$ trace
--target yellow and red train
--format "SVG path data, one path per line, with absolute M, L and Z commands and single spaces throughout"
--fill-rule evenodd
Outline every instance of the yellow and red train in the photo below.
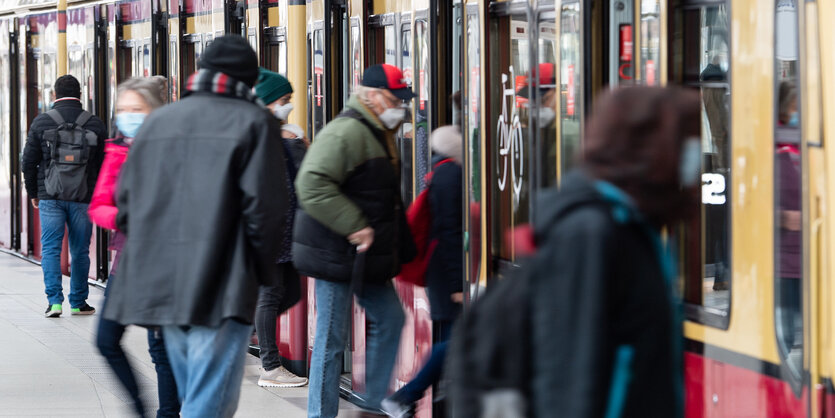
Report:
M 516 266 L 516 246 L 508 229 L 534 220 L 536 190 L 557 184 L 583 146 L 583 122 L 597 93 L 613 86 L 681 84 L 700 90 L 703 101 L 703 195 L 701 219 L 667 232 L 679 250 L 682 295 L 685 303 L 686 407 L 687 417 L 835 417 L 835 316 L 830 301 L 835 298 L 834 193 L 835 176 L 835 81 L 835 3 L 827 0 L 272 0 L 2 0 L 0 12 L 0 247 L 36 261 L 40 256 L 38 216 L 22 186 L 19 160 L 30 121 L 48 106 L 53 81 L 67 72 L 81 80 L 83 104 L 109 124 L 113 119 L 115 86 L 130 76 L 160 74 L 169 77 L 171 100 L 176 100 L 205 47 L 221 34 L 244 35 L 259 54 L 262 65 L 286 75 L 295 86 L 293 122 L 304 127 L 313 141 L 321 127 L 338 113 L 367 65 L 384 62 L 401 66 L 418 96 L 397 138 L 403 160 L 403 195 L 408 203 L 420 192 L 430 166 L 429 131 L 444 124 L 459 123 L 465 135 L 466 259 L 468 292 L 484 288 Z M 432 329 L 424 290 L 396 285 L 408 314 L 394 386 L 402 385 L 417 368 L 431 345 Z M 293 370 L 304 374 L 312 344 L 313 294 L 280 318 L 280 348 Z M 363 388 L 366 321 L 359 307 L 354 310 L 352 341 L 346 349 L 343 388 L 347 396 Z M 90 279 L 104 282 L 108 270 L 107 233 L 96 233 Z M 785 85 L 795 84 L 797 124 L 787 122 Z M 432 415 L 431 395 L 419 405 L 420 416 Z M 786 190 L 796 190 L 790 209 L 786 205 Z

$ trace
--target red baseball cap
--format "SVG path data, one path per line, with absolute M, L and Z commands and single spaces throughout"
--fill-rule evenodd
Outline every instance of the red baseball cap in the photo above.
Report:
M 387 64 L 377 64 L 369 67 L 364 72 L 361 85 L 366 87 L 387 89 L 398 98 L 402 100 L 411 100 L 416 96 L 406 83 L 402 71 L 395 66 Z

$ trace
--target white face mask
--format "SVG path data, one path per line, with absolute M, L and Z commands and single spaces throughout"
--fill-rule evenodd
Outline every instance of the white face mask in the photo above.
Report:
M 690 137 L 683 142 L 681 152 L 679 170 L 679 176 L 680 184 L 684 187 L 691 187 L 697 184 L 701 174 L 701 165 L 702 155 L 700 138 L 696 137 Z
M 548 107 L 543 107 L 539 109 L 539 120 L 538 118 L 539 127 L 542 128 L 549 126 L 556 116 L 555 112 L 552 108 Z
M 287 103 L 287 104 L 276 107 L 274 111 L 275 116 L 280 120 L 285 121 L 288 119 L 289 115 L 293 109 L 292 103 Z
M 397 107 L 393 108 L 388 108 L 384 111 L 378 116 L 380 120 L 387 129 L 393 130 L 399 126 L 403 121 L 406 115 L 406 109 L 403 107 Z M 386 107 L 385 104 L 382 104 L 383 107 Z

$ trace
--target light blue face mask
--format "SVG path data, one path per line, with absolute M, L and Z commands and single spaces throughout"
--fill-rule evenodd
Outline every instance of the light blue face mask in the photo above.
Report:
M 790 127 L 798 127 L 799 125 L 799 115 L 797 111 L 791 113 L 790 119 L 787 124 Z
M 118 129 L 125 137 L 134 138 L 145 119 L 146 114 L 142 113 L 120 113 L 116 115 L 116 125 Z

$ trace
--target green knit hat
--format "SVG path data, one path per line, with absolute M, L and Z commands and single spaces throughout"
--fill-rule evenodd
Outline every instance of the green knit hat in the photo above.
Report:
M 255 93 L 265 104 L 269 105 L 285 95 L 293 92 L 293 89 L 288 79 L 277 73 L 268 70 L 263 67 L 259 69 L 259 74 L 255 88 Z

